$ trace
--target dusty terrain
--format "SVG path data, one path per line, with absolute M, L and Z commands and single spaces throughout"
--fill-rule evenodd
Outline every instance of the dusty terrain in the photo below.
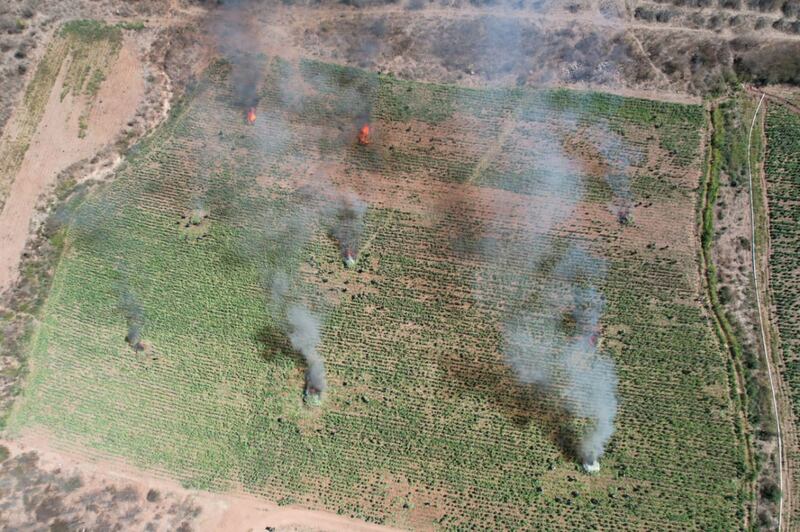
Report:
M 262 531 L 271 528 L 277 531 L 295 531 L 342 530 L 362 532 L 392 532 L 392 528 L 357 522 L 335 514 L 292 507 L 284 507 L 252 497 L 217 494 L 185 489 L 176 482 L 141 471 L 120 462 L 104 460 L 53 448 L 47 438 L 38 435 L 19 438 L 12 441 L 0 440 L 0 449 L 5 447 L 10 455 L 0 462 L 0 491 L 5 525 L 22 528 L 42 526 L 78 528 L 117 527 L 155 531 L 180 530 L 184 532 L 200 530 Z
M 79 138 L 79 118 L 87 105 L 87 101 L 76 101 L 70 92 L 63 100 L 60 98 L 67 64 L 63 65 L 45 108 L 44 114 L 11 187 L 7 204 L 0 215 L 0 293 L 13 284 L 17 265 L 29 233 L 29 227 L 40 195 L 53 185 L 57 175 L 72 164 L 93 156 L 114 139 L 134 116 L 144 96 L 144 81 L 142 65 L 131 43 L 124 43 L 117 60 L 97 96 L 97 104 L 89 110 L 87 133 L 84 138 Z M 9 129 L 14 131 L 13 117 Z
M 781 67 L 781 61 L 793 61 L 785 56 L 797 51 L 800 44 L 797 33 L 782 31 L 778 21 L 786 18 L 782 13 L 758 12 L 739 5 L 739 10 L 703 6 L 581 1 L 568 3 L 427 1 L 411 1 L 402 3 L 346 1 L 347 7 L 335 2 L 284 4 L 254 13 L 272 50 L 284 51 L 290 48 L 319 58 L 397 74 L 402 77 L 479 86 L 520 84 L 589 87 L 627 91 L 648 90 L 655 96 L 671 99 L 677 94 L 699 94 L 720 89 L 736 75 L 761 79 L 765 69 L 791 77 L 793 69 Z

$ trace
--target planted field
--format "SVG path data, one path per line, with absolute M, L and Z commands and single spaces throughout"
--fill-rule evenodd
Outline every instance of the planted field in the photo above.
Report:
M 372 521 L 411 527 L 577 529 L 731 530 L 741 526 L 744 466 L 729 385 L 729 365 L 704 310 L 698 276 L 697 195 L 702 167 L 703 108 L 569 91 L 479 91 L 415 83 L 314 62 L 294 66 L 275 60 L 267 65 L 256 123 L 250 127 L 233 99 L 227 68 L 219 64 L 164 127 L 136 150 L 119 176 L 77 209 L 30 354 L 31 375 L 9 422 L 10 431 L 46 431 L 62 444 L 114 456 L 178 477 L 188 485 L 218 490 L 244 490 L 281 502 L 326 509 Z M 599 349 L 617 365 L 619 406 L 616 428 L 597 475 L 585 475 L 571 452 L 570 437 L 586 424 L 567 413 L 555 395 L 518 383 L 500 351 L 509 278 L 533 296 L 517 304 L 542 312 L 536 286 L 554 278 L 546 265 L 577 244 L 586 251 L 585 268 L 603 261 L 606 273 L 595 277 L 605 300 Z M 304 240 L 292 227 L 298 189 L 323 174 L 333 187 L 352 189 L 368 206 L 358 265 L 345 270 L 338 247 L 319 222 Z M 320 406 L 303 403 L 304 363 L 289 344 L 265 287 L 280 268 L 301 286 L 300 294 L 325 317 L 319 349 L 327 365 L 328 390 Z M 604 156 L 595 144 L 605 135 L 617 138 L 613 155 L 625 163 L 627 219 L 622 223 L 616 205 L 619 184 L 606 179 Z M 570 202 L 569 213 L 548 226 L 528 227 L 523 213 L 551 207 L 554 198 Z M 571 162 L 560 172 L 581 174 L 580 187 L 562 190 L 554 176 L 553 137 Z M 501 269 L 476 248 L 491 238 L 504 239 Z M 141 321 L 142 352 L 136 352 L 124 341 L 133 321 Z M 374 132 L 369 145 L 358 145 L 355 134 L 366 119 Z M 136 320 L 119 309 L 125 293 L 141 308 Z M 526 266 L 531 253 L 548 257 L 534 269 Z
M 767 147 L 765 165 L 769 214 L 770 250 L 769 260 L 770 270 L 770 295 L 776 316 L 780 342 L 779 349 L 784 388 L 791 399 L 792 415 L 796 421 L 800 412 L 800 284 L 797 279 L 800 274 L 800 228 L 798 224 L 800 215 L 800 116 L 781 105 L 771 104 L 767 107 L 766 122 Z M 798 458 L 796 446 L 787 445 L 786 451 L 788 460 L 794 464 Z M 795 487 L 798 481 L 797 468 L 793 468 Z M 796 434 L 789 434 L 787 438 L 795 440 Z

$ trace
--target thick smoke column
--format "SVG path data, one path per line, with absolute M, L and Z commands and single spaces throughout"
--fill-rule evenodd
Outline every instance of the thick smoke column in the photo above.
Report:
M 364 225 L 363 218 L 367 208 L 366 204 L 353 193 L 346 193 L 341 195 L 335 206 L 330 234 L 338 241 L 340 247 L 343 261 L 346 267 L 351 268 L 356 264 L 361 236 Z
M 144 323 L 144 313 L 142 307 L 133 293 L 127 289 L 122 292 L 120 299 L 119 306 L 120 311 L 124 314 L 126 319 L 128 330 L 125 340 L 135 352 L 142 352 L 145 348 L 141 340 L 141 333 Z
M 604 307 L 601 289 L 606 270 L 605 261 L 569 236 L 561 236 L 563 226 L 578 216 L 578 208 L 587 191 L 587 183 L 580 164 L 565 154 L 564 141 L 578 129 L 580 121 L 572 114 L 564 114 L 560 126 L 539 130 L 532 141 L 538 148 L 535 155 L 527 154 L 516 164 L 532 165 L 536 170 L 536 178 L 521 186 L 515 203 L 494 201 L 487 209 L 494 214 L 487 222 L 483 244 L 480 249 L 484 265 L 475 282 L 476 295 L 490 306 L 501 305 L 502 353 L 520 383 L 535 386 L 546 392 L 559 407 L 588 423 L 573 450 L 588 471 L 596 471 L 605 447 L 613 433 L 617 406 L 616 392 L 617 378 L 613 361 L 600 351 L 600 321 Z
M 613 362 L 599 351 L 599 324 L 605 302 L 595 285 L 603 277 L 605 268 L 601 259 L 591 256 L 576 245 L 571 245 L 537 287 L 538 299 L 531 307 L 509 311 L 504 326 L 504 353 L 508 362 L 521 382 L 538 386 L 558 398 L 562 405 L 576 417 L 588 419 L 592 425 L 583 436 L 576 451 L 587 470 L 596 470 L 599 466 L 597 462 L 613 432 L 617 406 L 616 392 L 617 378 Z
M 293 348 L 299 352 L 305 360 L 308 367 L 306 374 L 306 391 L 308 395 L 321 394 L 327 387 L 324 364 L 321 357 L 317 351 L 317 347 L 321 339 L 319 319 L 304 306 L 296 304 L 290 306 L 287 311 L 287 319 L 290 328 L 289 337 Z
M 578 328 L 578 334 L 570 347 L 566 360 L 567 386 L 561 391 L 568 397 L 568 403 L 577 416 L 589 418 L 593 423 L 593 427 L 584 436 L 580 444 L 579 453 L 586 468 L 591 469 L 596 465 L 614 431 L 614 421 L 617 409 L 617 377 L 613 362 L 598 351 L 598 341 L 597 337 L 600 317 L 604 303 L 601 295 L 593 288 L 577 288 L 574 295 L 575 307 L 575 318 Z
M 321 337 L 321 318 L 311 310 L 307 305 L 299 303 L 287 303 L 286 299 L 290 291 L 290 280 L 284 271 L 278 271 L 273 278 L 271 290 L 271 297 L 273 305 L 281 313 L 285 312 L 285 329 L 293 348 L 302 355 L 307 365 L 306 378 L 306 394 L 310 396 L 319 396 L 327 389 L 324 361 L 317 350 Z
M 557 406 L 588 424 L 571 451 L 576 453 L 587 471 L 597 471 L 602 454 L 613 433 L 617 407 L 617 379 L 614 361 L 601 351 L 600 323 L 604 307 L 602 291 L 606 268 L 605 261 L 566 229 L 579 217 L 579 206 L 586 198 L 588 177 L 582 171 L 583 164 L 566 153 L 567 139 L 586 129 L 587 123 L 601 131 L 611 127 L 584 118 L 580 100 L 572 106 L 543 109 L 509 93 L 506 112 L 497 128 L 498 156 L 504 160 L 488 162 L 512 168 L 532 168 L 534 174 L 514 184 L 514 194 L 503 201 L 473 190 L 470 197 L 486 203 L 476 210 L 491 213 L 484 226 L 484 238 L 479 248 L 482 265 L 475 282 L 475 296 L 489 308 L 501 309 L 502 354 L 520 383 L 541 388 Z M 524 31 L 514 20 L 499 17 L 485 26 L 485 46 L 475 49 L 471 62 L 489 64 L 486 49 L 510 51 L 502 58 L 502 71 L 526 73 L 538 50 L 573 49 L 569 32 L 548 35 Z M 615 135 L 598 135 L 597 154 L 604 159 L 603 177 L 614 195 L 614 202 L 625 214 L 631 199 L 623 142 Z M 505 144 L 516 135 L 518 116 L 539 124 L 537 128 L 521 127 L 535 153 L 527 153 Z M 592 72 L 615 70 L 615 58 L 603 57 L 603 64 L 586 64 Z M 541 79 L 560 79 L 562 73 L 536 67 Z M 479 184 L 482 170 L 472 179 Z M 579 69 L 573 82 L 582 77 Z
M 613 361 L 599 351 L 600 320 L 604 306 L 604 300 L 596 285 L 605 275 L 605 264 L 601 259 L 593 257 L 577 246 L 573 246 L 555 268 L 554 278 L 566 283 L 570 290 L 566 303 L 572 319 L 572 327 L 566 328 L 566 340 L 564 348 L 557 356 L 563 364 L 565 381 L 558 391 L 564 397 L 567 406 L 576 416 L 591 419 L 592 427 L 583 436 L 578 451 L 586 469 L 599 467 L 597 462 L 613 432 L 617 406 L 616 392 L 617 378 Z

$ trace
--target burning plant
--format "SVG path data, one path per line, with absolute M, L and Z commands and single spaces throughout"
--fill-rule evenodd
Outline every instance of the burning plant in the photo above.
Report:
M 252 125 L 256 119 L 256 108 L 259 101 L 259 89 L 262 79 L 264 56 L 251 51 L 253 42 L 258 39 L 258 25 L 248 12 L 256 3 L 249 0 L 232 0 L 224 3 L 210 27 L 219 52 L 224 56 L 231 69 L 230 78 L 235 106 L 244 110 L 247 123 Z
M 292 347 L 302 355 L 307 364 L 305 396 L 310 397 L 320 397 L 327 387 L 324 363 L 317 350 L 317 346 L 321 339 L 319 319 L 305 306 L 294 304 L 287 310 L 287 319 L 290 329 L 289 337 Z
M 632 216 L 630 211 L 628 207 L 623 207 L 618 210 L 617 215 L 617 219 L 620 225 L 630 225 L 633 223 Z
M 364 223 L 363 218 L 367 205 L 354 194 L 350 193 L 342 196 L 335 209 L 334 220 L 330 233 L 338 242 L 340 246 L 343 263 L 348 268 L 354 267 L 357 262 L 360 239 Z
M 358 144 L 365 146 L 371 144 L 371 129 L 369 124 L 365 123 L 360 129 L 358 133 Z
M 306 380 L 303 399 L 310 403 L 318 404 L 327 387 L 326 375 L 324 361 L 317 348 L 321 340 L 321 330 L 322 316 L 308 305 L 301 303 L 289 303 L 286 299 L 290 292 L 290 280 L 285 272 L 279 270 L 272 279 L 271 294 L 272 302 L 283 315 L 285 311 L 285 319 L 283 327 L 290 341 L 292 348 L 300 354 L 306 363 Z

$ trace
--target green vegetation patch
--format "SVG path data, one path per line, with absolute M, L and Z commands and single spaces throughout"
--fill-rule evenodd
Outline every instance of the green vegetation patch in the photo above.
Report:
M 121 45 L 122 34 L 119 27 L 114 25 L 108 25 L 101 21 L 83 19 L 66 22 L 61 29 L 61 35 L 71 37 L 79 41 L 91 44 L 103 44 L 108 41 L 117 45 Z
M 723 354 L 698 301 L 696 250 L 685 245 L 694 238 L 697 181 L 686 180 L 686 168 L 699 169 L 702 108 L 582 93 L 515 91 L 513 107 L 503 93 L 415 83 L 309 61 L 296 69 L 276 60 L 268 64 L 256 124 L 248 127 L 234 101 L 225 65 L 214 65 L 193 96 L 175 109 L 169 122 L 137 148 L 116 180 L 81 205 L 64 242 L 65 250 L 30 346 L 31 372 L 24 395 L 9 420 L 10 432 L 44 428 L 64 445 L 76 445 L 172 474 L 191 487 L 221 490 L 239 487 L 283 504 L 301 504 L 371 521 L 412 527 L 514 529 L 737 529 L 743 520 L 739 480 L 743 474 Z M 630 154 L 631 200 L 638 210 L 631 225 L 620 224 L 609 210 L 610 188 L 596 175 L 582 206 L 607 219 L 551 230 L 556 242 L 580 241 L 607 260 L 610 270 L 604 281 L 603 349 L 615 360 L 620 380 L 618 427 L 597 476 L 587 476 L 563 448 L 564 431 L 579 428 L 545 393 L 517 384 L 500 353 L 500 302 L 490 289 L 478 302 L 473 293 L 477 265 L 469 235 L 487 222 L 481 210 L 423 212 L 445 198 L 426 197 L 428 187 L 466 183 L 483 193 L 533 201 L 548 193 L 548 167 L 524 168 L 548 149 L 532 132 L 569 130 L 579 138 L 606 126 L 626 133 L 621 149 Z M 363 182 L 417 192 L 417 202 L 372 202 L 365 219 L 364 247 L 357 268 L 344 270 L 337 246 L 320 226 L 298 252 L 262 245 L 291 214 L 293 180 L 321 167 L 334 168 L 337 181 L 364 177 Z M 263 279 L 278 268 L 297 273 L 317 290 L 328 309 L 320 350 L 327 364 L 329 389 L 320 406 L 303 403 L 304 367 L 270 309 Z M 123 285 L 142 305 L 144 352 L 134 352 L 125 341 L 127 323 L 118 306 Z M 372 145 L 361 146 L 354 139 L 367 108 L 376 133 Z M 301 104 L 280 86 L 288 71 L 302 90 Z M 698 140 L 677 145 L 674 152 L 658 147 L 666 137 Z M 208 217 L 188 226 L 199 198 Z M 661 217 L 658 236 L 636 225 Z M 510 264 L 524 263 L 527 250 L 519 247 Z M 186 231 L 203 224 L 202 235 L 188 239 Z M 581 115 L 587 123 L 574 125 L 567 117 Z
M 776 312 L 779 341 L 777 352 L 780 356 L 780 363 L 776 362 L 786 385 L 785 390 L 789 394 L 794 417 L 800 415 L 800 255 L 798 245 L 800 241 L 800 149 L 800 116 L 783 106 L 770 103 L 767 108 L 766 123 L 767 146 L 765 164 L 769 218 L 770 253 L 769 257 L 770 273 L 769 282 L 770 298 Z M 790 447 L 783 447 L 790 460 L 796 451 Z M 794 481 L 798 482 L 798 473 L 794 471 Z

